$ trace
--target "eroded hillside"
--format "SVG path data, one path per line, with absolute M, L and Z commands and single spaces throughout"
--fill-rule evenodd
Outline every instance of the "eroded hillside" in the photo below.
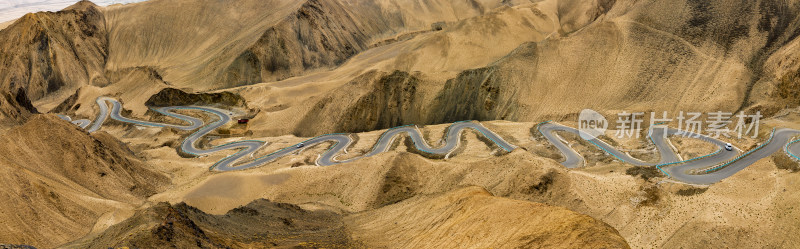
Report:
M 0 147 L 0 179 L 6 186 L 0 194 L 4 204 L 0 208 L 0 230 L 0 242 L 20 244 L 31 244 L 43 247 L 51 247 L 70 241 L 91 231 L 93 227 L 104 228 L 96 221 L 102 216 L 110 220 L 118 218 L 114 214 L 122 214 L 142 204 L 147 197 L 165 190 L 171 181 L 162 173 L 154 171 L 138 158 L 121 142 L 106 133 L 88 134 L 75 126 L 53 115 L 36 115 L 24 124 L 2 133 Z
M 573 121 L 580 109 L 591 108 L 609 115 L 618 111 L 762 112 L 774 128 L 797 124 L 792 110 L 800 104 L 800 4 L 796 1 L 695 1 L 545 0 L 541 1 L 473 0 L 374 1 L 276 0 L 209 1 L 199 0 L 153 0 L 102 8 L 84 0 L 62 11 L 27 14 L 0 31 L 0 167 L 8 168 L 0 176 L 10 186 L 0 193 L 7 204 L 0 209 L 0 242 L 52 247 L 86 236 L 71 246 L 156 246 L 261 247 L 278 246 L 407 247 L 475 245 L 582 247 L 695 247 L 709 243 L 713 247 L 792 247 L 797 241 L 774 239 L 771 235 L 788 237 L 797 231 L 795 174 L 786 171 L 793 162 L 785 156 L 761 162 L 714 186 L 690 187 L 677 185 L 651 167 L 648 177 L 624 174 L 628 165 L 616 162 L 603 151 L 566 136 L 570 147 L 586 154 L 593 167 L 568 171 L 558 162 L 565 157 L 537 139 L 535 124 L 544 120 Z M 443 145 L 443 123 L 476 119 L 519 148 L 502 151 L 477 134 L 467 132 L 450 155 L 426 158 L 403 136 L 391 142 L 387 153 L 335 166 L 318 168 L 314 157 L 330 148 L 319 144 L 241 172 L 211 172 L 208 168 L 236 151 L 229 150 L 196 157 L 180 150 L 179 143 L 193 132 L 110 121 L 96 134 L 87 133 L 45 112 L 92 120 L 101 112 L 96 100 L 103 95 L 120 101 L 124 117 L 169 123 L 178 121 L 156 113 L 150 108 L 177 105 L 207 105 L 227 110 L 233 121 L 198 141 L 201 149 L 255 138 L 265 142 L 250 158 L 258 158 L 324 133 L 355 133 L 340 161 L 365 155 L 387 128 L 410 124 L 432 125 L 419 129 L 428 143 Z M 693 142 L 684 143 L 686 156 L 710 153 Z M 220 118 L 189 110 L 179 111 L 208 121 Z M 753 147 L 758 141 L 735 141 Z M 255 230 L 281 231 L 264 235 Z
M 545 41 L 524 43 L 505 56 L 485 67 L 464 70 L 448 79 L 425 82 L 426 91 L 418 93 L 403 81 L 360 96 L 336 101 L 346 103 L 330 106 L 330 97 L 363 91 L 360 84 L 346 84 L 321 99 L 308 114 L 338 124 L 338 130 L 357 131 L 414 123 L 431 124 L 464 120 L 495 120 L 530 121 L 562 118 L 589 106 L 595 109 L 606 110 L 669 111 L 687 110 L 707 112 L 718 111 L 760 111 L 769 116 L 786 107 L 798 104 L 791 89 L 796 85 L 796 65 L 790 59 L 781 59 L 776 55 L 765 64 L 770 55 L 779 51 L 783 57 L 790 48 L 782 48 L 797 38 L 799 24 L 795 18 L 798 9 L 795 4 L 779 1 L 760 3 L 715 2 L 711 3 L 646 1 L 634 3 L 601 1 L 578 19 L 563 20 L 561 29 Z M 371 116 L 385 113 L 384 109 L 405 110 L 412 106 L 412 115 L 391 115 L 395 120 L 374 125 L 367 121 L 362 127 L 348 128 L 350 120 L 372 120 Z M 414 75 L 408 79 L 434 78 L 435 72 L 413 73 L 400 71 L 391 75 Z M 415 97 L 401 100 L 375 101 L 397 94 Z M 567 0 L 558 4 L 559 8 L 574 7 Z M 358 77 L 354 82 L 363 81 L 371 72 Z M 780 62 L 793 69 L 777 69 Z M 380 77 L 372 79 L 378 85 L 386 79 Z M 320 133 L 335 131 L 321 127 Z M 300 129 L 309 130 L 303 123 L 299 123 Z M 437 111 L 419 112 L 420 108 Z M 434 98 L 430 96 L 433 91 L 439 91 Z M 780 70 L 777 75 L 767 73 Z M 543 10 L 545 2 L 538 3 Z M 575 15 L 574 11 L 561 12 Z
M 37 112 L 30 102 L 72 91 L 83 85 L 92 84 L 105 84 L 107 80 L 103 76 L 105 61 L 108 51 L 104 14 L 91 2 L 81 2 L 62 11 L 57 12 L 27 14 L 5 29 L 0 30 L 0 62 L 3 66 L 0 72 L 0 89 L 5 93 L 0 102 L 0 117 L 4 122 L 13 121 L 20 122 L 31 113 Z
M 223 215 L 210 215 L 183 203 L 175 205 L 161 203 L 139 212 L 129 219 L 110 228 L 105 232 L 94 237 L 86 238 L 68 246 L 73 247 L 104 248 L 108 246 L 149 247 L 173 246 L 178 247 L 225 247 L 232 248 L 279 247 L 387 248 L 454 247 L 467 244 L 478 246 L 500 245 L 504 248 L 511 248 L 535 246 L 544 247 L 566 247 L 629 248 L 623 238 L 612 228 L 587 216 L 556 207 L 495 197 L 479 187 L 468 187 L 433 196 L 422 196 L 363 213 L 349 215 L 320 210 L 311 211 L 292 204 L 276 203 L 261 199 L 228 211 Z M 491 227 L 466 224 L 483 224 L 479 221 L 490 221 Z

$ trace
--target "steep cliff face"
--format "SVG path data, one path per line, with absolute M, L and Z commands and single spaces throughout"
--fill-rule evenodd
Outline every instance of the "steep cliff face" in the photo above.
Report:
M 8 27 L 0 31 L 0 63 L 4 67 L 0 71 L 0 90 L 12 95 L 14 101 L 9 101 L 7 96 L 4 104 L 13 106 L 0 105 L 4 116 L 13 120 L 20 121 L 31 112 L 36 112 L 31 107 L 30 101 L 35 101 L 48 95 L 59 91 L 70 92 L 83 85 L 92 84 L 103 84 L 107 81 L 103 75 L 105 60 L 108 53 L 105 23 L 103 13 L 91 2 L 83 1 L 59 12 L 46 12 L 27 14 Z
M 297 11 L 278 24 L 266 30 L 255 44 L 240 54 L 228 68 L 222 81 L 229 86 L 243 85 L 261 82 L 281 80 L 289 77 L 298 75 L 304 71 L 310 69 L 331 67 L 342 63 L 346 59 L 367 48 L 371 37 L 381 32 L 387 31 L 390 25 L 380 18 L 371 18 L 376 22 L 366 22 L 368 13 L 375 11 L 365 8 L 360 11 L 346 9 L 340 1 L 308 0 Z
M 428 116 L 427 123 L 442 123 L 466 120 L 519 120 L 518 110 L 524 110 L 524 104 L 518 101 L 517 95 L 524 86 L 516 87 L 510 87 L 504 84 L 502 78 L 498 77 L 496 72 L 499 68 L 493 67 L 482 68 L 463 71 L 455 78 L 448 80 L 444 87 L 431 105 L 439 113 L 432 113 Z
M 21 88 L 13 91 L 4 92 L 0 98 L 0 128 L 4 127 L 8 127 L 18 123 L 30 116 L 30 115 L 39 111 L 33 106 L 24 89 Z
M 420 78 L 416 75 L 404 71 L 384 72 L 372 71 L 362 75 L 345 85 L 320 98 L 302 120 L 294 132 L 299 135 L 306 136 L 331 130 L 343 132 L 361 132 L 389 128 L 406 124 L 425 123 L 426 97 L 429 93 L 423 90 L 426 84 L 425 80 Z
M 422 113 L 422 106 L 419 99 L 420 95 L 417 91 L 421 80 L 418 78 L 408 73 L 399 71 L 394 72 L 383 76 L 365 87 L 371 91 L 354 102 L 354 107 L 346 111 L 342 117 L 343 122 L 339 124 L 338 130 L 346 130 L 356 132 L 360 132 L 379 129 L 407 124 L 415 120 L 419 120 Z
M 421 73 L 411 73 L 402 71 L 386 72 L 370 71 L 316 100 L 314 105 L 302 119 L 293 133 L 302 136 L 311 136 L 332 132 L 360 132 L 384 129 L 410 124 L 435 124 L 467 120 L 514 120 L 519 118 L 518 111 L 529 107 L 518 99 L 526 86 L 510 86 L 505 84 L 501 73 L 494 73 L 504 70 L 500 67 L 490 67 L 468 70 L 459 73 L 456 77 L 445 82 L 429 79 Z M 524 58 L 530 55 L 519 55 Z
M 151 96 L 145 103 L 146 106 L 152 106 L 156 107 L 167 106 L 180 106 L 199 105 L 203 106 L 220 105 L 228 107 L 247 107 L 245 99 L 238 95 L 230 92 L 206 93 L 188 93 L 178 89 L 172 88 L 165 88 L 156 94 Z
M 767 42 L 770 46 L 765 48 L 759 55 L 759 59 L 768 56 L 764 61 L 756 60 L 752 66 L 760 70 L 761 78 L 755 78 L 750 90 L 747 101 L 743 104 L 743 108 L 747 108 L 760 110 L 768 115 L 787 107 L 795 107 L 800 105 L 800 67 L 798 56 L 800 52 L 800 23 L 783 13 L 796 13 L 799 6 L 795 5 L 772 3 L 765 3 L 760 7 L 772 10 L 763 16 L 759 23 L 759 31 L 767 33 Z

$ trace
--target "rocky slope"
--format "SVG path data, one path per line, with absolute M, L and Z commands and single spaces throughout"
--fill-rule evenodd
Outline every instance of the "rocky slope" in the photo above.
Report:
M 269 117 L 289 125 L 281 131 L 305 130 L 322 101 L 337 97 L 324 91 L 342 87 L 338 92 L 361 91 L 345 84 L 371 69 L 389 73 L 398 70 L 431 80 L 419 88 L 434 95 L 415 98 L 414 105 L 440 110 L 445 114 L 400 116 L 393 121 L 355 127 L 346 120 L 367 117 L 396 106 L 355 98 L 325 109 L 341 112 L 328 127 L 313 132 L 361 131 L 407 123 L 431 124 L 464 119 L 527 121 L 568 116 L 589 104 L 604 110 L 666 110 L 717 111 L 760 110 L 769 115 L 796 101 L 791 92 L 798 66 L 791 60 L 797 38 L 796 4 L 782 1 L 736 4 L 729 2 L 702 3 L 687 1 L 664 3 L 655 2 L 581 1 L 552 0 L 530 3 L 483 1 L 468 5 L 433 0 L 425 6 L 390 1 L 353 3 L 320 1 L 243 2 L 224 6 L 190 0 L 174 1 L 153 1 L 99 10 L 85 2 L 65 11 L 29 15 L 2 32 L 32 34 L 21 37 L 36 38 L 37 16 L 79 19 L 46 23 L 48 37 L 59 44 L 65 43 L 63 36 L 78 37 L 71 43 L 54 47 L 53 52 L 75 48 L 76 53 L 56 57 L 62 60 L 69 58 L 70 63 L 49 63 L 32 43 L 6 42 L 13 56 L 39 55 L 41 80 L 10 89 L 10 79 L 24 79 L 25 70 L 7 70 L 6 83 L 10 93 L 5 116 L 19 121 L 32 110 L 18 107 L 16 95 L 24 95 L 48 111 L 82 85 L 108 86 L 111 73 L 142 67 L 152 69 L 166 85 L 192 91 L 275 81 L 286 82 L 238 90 L 242 95 L 265 88 L 315 84 L 318 91 L 291 89 L 302 96 L 292 98 L 300 104 L 271 102 L 262 108 L 280 107 L 286 117 Z M 100 95 L 119 95 L 126 91 L 104 87 L 82 100 L 82 106 L 75 112 L 89 114 L 92 110 L 87 100 Z M 379 99 L 393 89 L 379 89 L 361 97 Z M 203 18 L 195 19 L 169 14 L 179 9 Z M 476 31 L 497 42 L 491 47 Z M 216 8 L 227 10 L 210 15 L 204 11 Z M 55 64 L 59 68 L 52 78 L 48 72 Z M 309 76 L 291 83 L 293 76 Z M 560 104 L 561 99 L 575 99 L 568 104 Z M 178 27 L 195 27 L 191 33 Z M 464 57 L 477 49 L 483 53 Z M 69 27 L 58 27 L 58 23 L 70 23 Z M 61 88 L 64 93 L 47 94 Z M 238 15 L 225 14 L 247 9 Z M 437 30 L 430 29 L 437 22 Z
M 145 105 L 157 107 L 168 106 L 178 106 L 201 105 L 210 106 L 215 104 L 230 107 L 246 107 L 246 101 L 239 95 L 228 92 L 206 93 L 187 93 L 178 89 L 172 88 L 166 88 L 151 96 L 145 103 Z
M 13 126 L 26 119 L 32 114 L 38 113 L 38 111 L 31 103 L 27 96 L 27 94 L 24 89 L 19 89 L 14 92 L 5 92 L 1 98 L 0 96 L 0 129 Z
M 372 15 L 367 18 L 361 17 L 375 10 L 363 11 L 347 9 L 342 2 L 332 1 L 308 0 L 291 15 L 276 25 L 266 30 L 255 44 L 240 54 L 223 73 L 225 77 L 220 82 L 229 86 L 234 86 L 279 80 L 300 74 L 305 71 L 311 69 L 334 66 L 342 63 L 346 59 L 366 49 L 372 36 L 387 31 L 390 26 L 377 15 Z
M 199 90 L 215 89 L 284 79 L 318 69 L 327 69 L 338 65 L 380 39 L 408 31 L 427 30 L 435 22 L 460 20 L 481 14 L 488 10 L 514 1 L 473 1 L 470 5 L 454 1 L 434 0 L 423 4 L 404 1 L 360 1 L 350 2 L 307 0 L 303 1 L 240 1 L 235 4 L 225 4 L 194 0 L 152 1 L 110 8 L 106 12 L 109 28 L 109 46 L 115 52 L 109 55 L 108 70 L 114 70 L 139 66 L 150 66 L 159 68 L 166 81 L 171 82 L 180 88 L 189 87 Z M 176 10 L 186 15 L 175 15 Z M 219 10 L 210 14 L 209 9 Z M 194 29 L 182 29 L 188 26 Z
M 33 117 L 34 128 L 15 128 L 2 136 L 0 166 L 13 167 L 1 176 L 12 186 L 5 195 L 14 209 L 0 209 L 0 237 L 10 233 L 8 242 L 52 246 L 120 221 L 151 194 L 162 191 L 165 180 L 158 174 L 143 169 L 142 163 L 106 134 L 87 135 L 50 116 L 33 115 L 38 111 L 69 114 L 80 119 L 97 116 L 96 96 L 111 96 L 123 101 L 127 115 L 142 117 L 148 109 L 145 104 L 160 105 L 220 103 L 225 106 L 254 108 L 249 128 L 256 138 L 271 142 L 259 153 L 304 140 L 290 135 L 307 137 L 334 132 L 369 132 L 406 124 L 434 124 L 471 119 L 520 121 L 529 123 L 494 123 L 509 133 L 519 130 L 515 144 L 529 143 L 531 126 L 543 120 L 573 120 L 580 109 L 591 108 L 612 115 L 620 111 L 760 111 L 767 116 L 800 105 L 800 38 L 800 4 L 796 1 L 654 1 L 567 0 L 521 1 L 382 0 L 378 1 L 260 0 L 226 1 L 156 0 L 101 9 L 83 1 L 61 12 L 29 14 L 0 32 L 0 131 Z M 392 242 L 410 247 L 422 246 L 412 238 L 447 233 L 470 243 L 481 243 L 464 234 L 485 232 L 473 226 L 449 233 L 439 224 L 454 225 L 458 221 L 424 212 L 432 208 L 468 220 L 503 220 L 484 210 L 484 203 L 565 214 L 561 211 L 499 198 L 503 197 L 566 207 L 612 224 L 635 247 L 691 247 L 710 241 L 720 247 L 771 247 L 794 245 L 797 241 L 765 239 L 774 233 L 787 237 L 797 230 L 793 208 L 796 176 L 775 171 L 764 161 L 729 181 L 686 196 L 618 172 L 614 161 L 601 161 L 595 168 L 566 171 L 555 161 L 521 150 L 495 158 L 492 150 L 468 142 L 460 159 L 427 159 L 401 152 L 358 161 L 344 167 L 309 168 L 312 148 L 303 154 L 242 173 L 210 174 L 206 168 L 224 153 L 204 158 L 182 159 L 169 147 L 180 135 L 152 128 L 111 126 L 103 128 L 137 147 L 159 169 L 183 178 L 181 188 L 151 198 L 161 201 L 181 200 L 214 214 L 263 197 L 282 202 L 322 205 L 342 212 L 341 223 L 353 233 L 338 237 L 335 244 L 380 247 Z M 251 241 L 222 239 L 225 233 L 203 225 L 186 213 L 225 223 L 230 217 L 204 216 L 188 207 L 159 204 L 130 224 L 146 224 L 147 229 L 133 230 L 123 227 L 113 231 L 137 234 L 139 246 L 162 242 L 161 237 L 213 246 L 246 246 Z M 536 241 L 556 246 L 611 246 L 618 242 L 570 240 L 540 229 L 531 224 L 526 233 L 561 239 Z M 565 220 L 591 233 L 605 233 L 594 221 L 573 217 Z M 279 170 L 295 178 L 278 188 L 262 175 Z M 489 232 L 492 236 L 512 246 L 532 238 Z M 407 208 L 423 210 L 411 222 L 397 215 Z M 478 185 L 497 197 L 476 190 L 448 193 L 466 185 Z M 507 211 L 527 224 L 550 222 Z M 187 222 L 180 226 L 166 226 L 164 215 Z M 121 237 L 106 234 L 102 243 L 117 244 Z M 373 141 L 378 135 L 359 134 L 360 141 Z M 441 199 L 464 201 L 440 208 Z M 351 151 L 367 151 L 371 144 L 363 142 Z M 387 241 L 372 230 L 393 233 Z M 448 242 L 429 238 L 430 242 L 448 248 Z M 51 136 L 40 131 L 51 129 L 58 131 Z M 415 222 L 431 225 L 421 230 Z M 660 193 L 662 200 L 648 198 Z
M 0 90 L 6 93 L 4 99 L 0 100 L 0 118 L 19 122 L 36 110 L 32 108 L 31 102 L 56 94 L 74 92 L 79 86 L 107 81 L 103 77 L 105 59 L 108 54 L 107 39 L 104 15 L 95 5 L 85 0 L 58 12 L 46 12 L 27 14 L 0 32 L 0 65 L 4 65 L 0 71 Z
M 193 247 L 212 248 L 275 248 L 312 247 L 358 248 L 363 246 L 350 239 L 344 226 L 341 215 L 328 211 L 309 211 L 292 204 L 278 203 L 260 199 L 231 210 L 223 215 L 210 215 L 183 203 L 172 205 L 163 202 L 138 212 L 130 218 L 95 236 L 91 236 L 69 244 L 67 247 L 96 248 L 121 247 L 144 248 L 168 247 L 179 248 Z
M 423 108 L 424 99 L 427 93 L 421 89 L 425 83 L 415 75 L 400 71 L 389 73 L 372 71 L 362 75 L 343 86 L 330 92 L 320 99 L 316 103 L 295 129 L 294 134 L 301 136 L 307 136 L 330 130 L 336 130 L 346 132 L 361 132 L 375 130 L 413 123 L 425 123 Z
M 627 244 L 612 227 L 589 217 L 560 208 L 539 204 L 495 197 L 479 187 L 469 187 L 442 194 L 421 196 L 377 209 L 361 213 L 343 215 L 323 210 L 309 211 L 292 204 L 276 203 L 261 199 L 231 210 L 223 215 L 210 215 L 183 203 L 173 205 L 162 203 L 139 212 L 128 220 L 113 226 L 101 234 L 72 243 L 69 247 L 103 248 L 112 247 L 173 247 L 288 248 L 292 247 L 381 248 L 456 247 L 466 245 L 508 248 L 529 247 L 561 247 L 628 248 Z M 489 221 L 490 227 L 481 221 Z
M 363 242 L 371 247 L 382 248 L 459 247 L 465 245 L 477 247 L 517 248 L 535 247 L 542 248 L 628 248 L 627 243 L 613 228 L 588 216 L 577 214 L 564 208 L 554 207 L 541 204 L 495 197 L 480 187 L 469 187 L 433 196 L 418 196 L 399 203 L 374 210 L 349 216 L 344 219 L 352 228 L 354 238 Z
M 424 78 L 438 78 L 435 73 L 417 73 L 395 72 L 390 75 L 414 75 L 387 85 L 385 77 L 373 77 L 376 72 L 368 72 L 313 101 L 318 104 L 309 109 L 308 114 L 298 125 L 298 130 L 310 130 L 306 120 L 326 120 L 335 124 L 317 128 L 316 134 L 337 131 L 358 131 L 387 128 L 402 124 L 432 124 L 465 120 L 497 120 L 530 121 L 566 118 L 587 107 L 608 112 L 619 110 L 638 111 L 685 111 L 714 112 L 760 111 L 767 117 L 786 107 L 800 105 L 792 89 L 797 85 L 798 66 L 793 57 L 800 28 L 800 23 L 795 17 L 800 10 L 798 4 L 781 1 L 752 3 L 677 1 L 663 3 L 655 1 L 629 2 L 601 1 L 581 5 L 573 1 L 557 1 L 558 14 L 561 19 L 559 32 L 544 41 L 523 43 L 504 57 L 484 67 L 465 70 L 448 79 L 425 82 L 426 91 L 414 90 L 423 87 L 408 85 Z M 393 118 L 390 123 L 379 118 L 384 114 Z M 352 128 L 352 120 L 367 120 Z M 342 95 L 353 97 L 333 100 Z M 393 96 L 408 96 L 401 100 Z M 545 9 L 545 1 L 538 8 Z
M 71 124 L 51 115 L 35 115 L 23 125 L 11 129 L 0 135 L 0 180 L 6 184 L 0 194 L 4 202 L 0 209 L 0 241 L 7 243 L 29 244 L 41 247 L 50 247 L 66 242 L 89 232 L 99 217 L 108 212 L 127 209 L 140 204 L 147 197 L 164 190 L 170 181 L 165 175 L 155 172 L 133 155 L 127 147 L 106 133 L 88 134 Z

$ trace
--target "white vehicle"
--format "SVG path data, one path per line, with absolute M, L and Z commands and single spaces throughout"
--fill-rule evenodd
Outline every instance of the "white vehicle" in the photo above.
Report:
M 297 143 L 296 148 L 300 148 L 304 147 L 304 145 L 302 142 L 298 144 Z
M 733 149 L 733 147 L 731 143 L 726 143 L 725 148 L 727 151 L 732 151 Z

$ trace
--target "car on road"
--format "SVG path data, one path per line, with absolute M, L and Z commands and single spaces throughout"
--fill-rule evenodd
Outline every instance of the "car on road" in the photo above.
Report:
M 296 148 L 300 148 L 304 147 L 304 143 L 300 142 L 302 143 L 297 144 L 296 147 Z
M 731 143 L 726 143 L 725 148 L 727 151 L 732 151 L 733 149 L 733 147 Z

